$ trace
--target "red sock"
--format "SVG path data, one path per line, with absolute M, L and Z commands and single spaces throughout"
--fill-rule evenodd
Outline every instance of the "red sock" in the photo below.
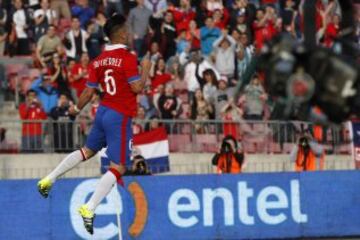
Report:
M 120 173 L 117 169 L 113 168 L 109 168 L 109 171 L 114 174 L 117 180 L 117 183 L 121 185 L 123 187 L 124 187 L 124 183 L 122 177 Z

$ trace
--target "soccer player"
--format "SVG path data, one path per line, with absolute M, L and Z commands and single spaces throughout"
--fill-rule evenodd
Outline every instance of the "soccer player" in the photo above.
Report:
M 125 44 L 128 42 L 128 34 L 126 23 L 126 19 L 120 15 L 113 15 L 106 23 L 103 30 L 110 40 L 111 44 L 105 46 L 104 52 L 91 63 L 88 70 L 89 74 L 89 80 L 86 88 L 80 97 L 78 103 L 69 109 L 69 113 L 74 115 L 78 114 L 91 99 L 99 84 L 105 92 L 97 112 L 92 129 L 87 139 L 85 146 L 78 150 L 71 153 L 48 175 L 38 182 L 38 190 L 43 197 L 47 198 L 50 190 L 52 186 L 58 178 L 79 164 L 95 155 L 98 151 L 107 145 L 107 154 L 111 161 L 109 169 L 101 178 L 93 194 L 87 203 L 79 208 L 79 212 L 83 219 L 86 230 L 91 234 L 93 234 L 94 211 L 101 201 L 110 191 L 113 185 L 117 182 L 123 186 L 121 177 L 125 172 L 125 168 L 130 158 L 130 153 L 132 133 L 131 122 L 136 113 L 136 94 L 142 91 L 149 74 L 151 63 L 149 59 L 145 57 L 141 64 L 142 71 L 140 76 L 138 72 L 137 57 L 129 51 Z

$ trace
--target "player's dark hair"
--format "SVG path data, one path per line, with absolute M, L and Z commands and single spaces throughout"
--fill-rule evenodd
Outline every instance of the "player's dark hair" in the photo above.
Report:
M 112 39 L 112 35 L 124 26 L 126 22 L 126 18 L 122 15 L 118 14 L 115 14 L 108 19 L 104 26 L 104 32 L 106 36 L 110 38 L 110 40 Z

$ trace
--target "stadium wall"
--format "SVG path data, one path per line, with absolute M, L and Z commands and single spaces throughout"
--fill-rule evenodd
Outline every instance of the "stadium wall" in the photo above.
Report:
M 360 171 L 327 171 L 325 172 L 299 173 L 271 173 L 231 175 L 196 175 L 180 176 L 130 177 L 124 180 L 128 191 L 115 187 L 97 209 L 95 223 L 95 234 L 91 237 L 84 229 L 81 218 L 77 213 L 77 208 L 86 201 L 97 183 L 97 179 L 66 179 L 58 181 L 53 188 L 49 199 L 42 199 L 36 191 L 36 180 L 0 180 L 0 239 L 62 239 L 156 239 L 161 240 L 176 239 L 262 239 L 330 237 L 343 237 L 360 236 L 360 202 Z
M 0 157 L 0 179 L 11 179 L 38 178 L 42 177 L 50 171 L 64 158 L 65 154 L 2 154 Z M 213 173 L 211 162 L 212 154 L 192 154 L 170 154 L 170 174 L 188 174 Z M 272 172 L 293 171 L 293 163 L 289 162 L 289 155 L 261 155 L 257 154 L 253 155 L 246 155 L 246 164 L 244 172 Z M 100 158 L 98 156 L 80 165 L 75 169 L 68 173 L 65 177 L 93 177 L 99 175 Z M 326 170 L 345 170 L 354 169 L 354 162 L 350 155 L 330 155 L 326 157 Z

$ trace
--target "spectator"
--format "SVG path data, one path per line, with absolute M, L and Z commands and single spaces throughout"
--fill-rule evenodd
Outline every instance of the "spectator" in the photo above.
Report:
M 236 139 L 240 139 L 241 137 L 241 131 L 243 126 L 240 125 L 240 121 L 243 120 L 243 112 L 239 107 L 235 105 L 234 101 L 231 98 L 223 107 L 221 110 L 221 115 L 223 122 L 224 120 L 223 127 L 223 132 L 225 136 L 230 135 L 234 137 Z M 245 124 L 244 127 L 245 129 Z
M 71 98 L 72 95 L 69 87 L 69 83 L 67 77 L 67 71 L 65 63 L 63 63 L 61 58 L 59 54 L 55 53 L 53 56 L 52 60 L 51 73 L 51 82 L 53 82 L 57 89 L 60 95 L 63 94 Z
M 15 11 L 13 15 L 13 22 L 15 26 L 16 37 L 17 39 L 16 46 L 17 44 L 16 50 L 16 54 L 19 55 L 29 55 L 30 53 L 29 39 L 27 31 L 28 27 L 28 23 L 30 22 L 30 18 L 28 13 L 23 7 L 23 5 L 22 0 L 14 0 Z
M 74 147 L 73 140 L 73 121 L 75 120 L 75 116 L 69 115 L 68 111 L 71 103 L 66 95 L 62 94 L 59 98 L 57 106 L 51 109 L 50 116 L 54 121 L 53 125 L 54 133 L 53 137 L 55 152 L 68 152 L 73 151 Z
M 0 5 L 0 56 L 4 55 L 6 39 L 7 39 L 8 35 L 6 27 L 6 24 L 8 20 L 8 16 L 6 10 L 6 9 L 2 8 L 4 7 Z
M 102 49 L 102 45 L 106 42 L 104 40 L 105 38 L 103 30 L 103 26 L 105 25 L 106 19 L 106 18 L 103 13 L 99 12 L 98 11 L 96 18 L 88 24 L 87 29 L 87 30 L 89 37 L 87 42 L 88 50 L 89 55 L 90 59 L 93 59 L 99 55 L 100 55 Z
M 224 173 L 229 173 L 236 174 L 241 173 L 245 160 L 243 151 L 238 148 L 238 144 L 236 140 L 231 136 L 226 136 L 223 140 L 219 151 L 214 156 L 212 159 L 212 164 L 217 167 L 217 173 L 221 174 Z
M 264 42 L 269 40 L 274 36 L 276 32 L 274 23 L 271 18 L 274 10 L 270 7 L 266 8 L 266 13 L 264 9 L 258 9 L 256 13 L 256 20 L 254 21 L 252 26 L 254 31 L 255 41 L 255 47 L 257 51 L 260 51 L 264 44 Z
M 68 2 L 69 1 L 59 0 L 51 0 L 51 9 L 56 11 L 56 16 L 59 18 L 71 19 L 71 15 L 70 8 Z
M 179 31 L 182 29 L 188 29 L 190 21 L 195 19 L 196 14 L 194 10 L 192 9 L 190 0 L 180 0 L 180 5 L 177 9 L 177 6 L 176 8 L 172 6 L 168 7 L 168 10 L 171 11 L 174 17 L 174 19 L 177 31 Z
M 220 79 L 218 83 L 218 89 L 214 96 L 215 102 L 214 100 L 215 112 L 215 117 L 217 120 L 221 120 L 221 111 L 223 108 L 233 96 L 234 89 L 232 88 L 228 88 L 227 81 L 227 79 L 223 77 L 223 78 Z
M 158 100 L 158 105 L 161 118 L 167 120 L 172 120 L 177 118 L 181 106 L 181 102 L 179 98 L 177 98 L 174 94 L 174 89 L 172 85 L 171 84 L 167 84 L 165 88 L 165 93 L 160 96 Z M 169 133 L 174 133 L 173 123 L 166 122 L 165 124 L 165 128 L 168 134 Z
M 152 12 L 154 16 L 159 17 L 161 17 L 163 12 L 165 12 L 167 9 L 167 1 L 165 0 L 145 0 L 144 5 Z
M 198 88 L 195 92 L 195 98 L 192 102 L 192 119 L 200 121 L 204 121 L 209 120 L 212 113 L 213 113 L 213 109 L 211 105 L 204 98 L 202 91 Z M 199 133 L 203 134 L 207 132 L 208 132 L 207 126 L 203 126 L 205 125 L 200 123 L 195 125 L 195 129 L 197 133 Z
M 139 105 L 137 109 L 137 114 L 135 120 L 134 118 L 133 127 L 133 133 L 135 134 L 142 133 L 144 131 L 146 122 L 146 112 L 144 107 L 140 105 Z
M 245 101 L 244 107 L 245 111 L 245 119 L 250 120 L 262 120 L 264 115 L 264 109 L 265 105 L 264 101 L 268 98 L 262 86 L 258 77 L 259 76 L 255 76 L 250 83 L 250 84 L 245 87 L 244 94 L 242 101 Z
M 178 37 L 176 41 L 177 43 L 177 47 L 176 45 L 177 50 L 177 54 L 179 54 L 179 55 L 183 52 L 189 52 L 190 48 L 190 43 L 187 41 L 186 36 L 186 30 L 181 30 Z
M 146 53 L 148 54 L 150 59 L 153 64 L 155 64 L 159 58 L 162 58 L 162 55 L 160 51 L 158 42 L 154 41 L 150 44 L 150 48 L 148 52 Z
M 229 14 L 226 8 L 221 10 L 219 9 L 215 10 L 212 16 L 212 17 L 214 21 L 214 25 L 218 28 L 222 30 L 226 29 L 228 27 L 229 15 Z
M 175 24 L 173 18 L 173 16 L 171 12 L 166 12 L 164 18 L 164 20 L 161 25 L 161 50 L 165 60 L 167 60 L 171 57 L 175 55 L 176 51 L 176 44 L 175 40 L 177 35 Z
M 247 38 L 246 34 L 241 34 L 240 37 L 240 43 L 244 43 L 237 47 L 236 51 L 235 64 L 235 71 L 234 76 L 237 81 L 243 81 L 244 76 L 247 69 L 251 62 L 253 55 L 252 51 L 253 51 L 251 47 L 244 46 L 245 43 L 246 45 Z
M 78 18 L 81 24 L 81 26 L 84 30 L 85 27 L 89 22 L 95 15 L 95 11 L 93 8 L 89 7 L 89 3 L 88 0 L 77 0 L 76 2 L 77 4 L 72 7 L 71 11 L 73 16 L 79 17 Z
M 69 59 L 79 60 L 82 53 L 86 53 L 88 51 L 87 49 L 86 42 L 88 38 L 88 33 L 84 30 L 80 28 L 80 22 L 78 17 L 73 17 L 72 19 L 71 28 L 69 32 L 65 35 L 64 43 L 66 50 L 66 54 Z
M 197 24 L 195 20 L 191 20 L 189 24 L 189 28 L 186 34 L 186 38 L 189 43 L 190 43 L 191 47 L 191 49 L 198 49 L 201 47 L 200 42 L 200 31 L 197 26 Z
M 218 81 L 214 71 L 211 69 L 207 69 L 203 72 L 204 80 L 205 84 L 203 88 L 203 93 L 205 101 L 213 105 L 215 101 L 214 97 L 217 91 L 217 89 Z
M 150 131 L 158 128 L 162 126 L 162 122 L 161 124 L 160 119 L 156 116 L 152 116 L 154 117 L 151 117 L 149 122 L 146 123 L 145 127 L 145 131 Z
M 245 12 L 241 11 L 240 10 L 236 16 L 236 22 L 235 20 L 231 26 L 231 29 L 236 30 L 241 34 L 243 34 L 242 33 L 247 35 L 249 39 L 251 39 L 251 35 L 252 33 L 251 29 L 248 24 L 246 20 L 246 17 Z
M 178 111 L 180 106 L 180 101 L 174 94 L 174 89 L 172 85 L 171 84 L 167 84 L 165 88 L 165 93 L 160 96 L 158 100 L 158 105 L 162 119 L 174 119 L 178 115 Z
M 165 72 L 166 68 L 165 62 L 163 58 L 159 58 L 155 64 L 153 64 L 150 74 L 151 80 L 151 90 L 154 91 L 158 86 L 158 85 L 162 84 L 164 85 L 168 83 L 172 78 L 171 74 Z
M 105 13 L 107 18 L 111 17 L 114 13 L 119 14 L 124 14 L 123 5 L 122 0 L 103 0 L 103 2 L 105 9 Z
M 135 51 L 136 51 L 138 56 L 142 58 L 143 54 L 144 39 L 147 32 L 148 27 L 149 23 L 149 19 L 152 14 L 150 10 L 146 8 L 144 4 L 144 0 L 137 0 L 137 6 L 130 11 L 128 18 L 129 27 L 132 34 L 133 41 Z
M 38 42 L 37 44 L 36 53 L 38 60 L 39 60 L 42 67 L 45 67 L 51 62 L 53 54 L 57 52 L 59 54 L 63 53 L 62 52 L 62 44 L 60 39 L 56 34 L 56 30 L 55 26 L 51 25 L 50 25 L 47 31 L 47 34 L 41 37 Z
M 44 72 L 38 79 L 37 79 L 32 83 L 31 88 L 31 89 L 35 91 L 38 97 L 45 112 L 48 114 L 50 113 L 51 109 L 57 105 L 58 97 L 58 91 L 52 86 L 51 77 L 48 73 L 46 68 Z
M 211 54 L 213 47 L 213 43 L 221 34 L 221 32 L 219 28 L 215 27 L 213 19 L 211 17 L 207 17 L 205 22 L 205 26 L 200 29 L 201 45 L 201 50 L 203 55 L 207 56 Z
M 310 134 L 302 134 L 298 139 L 296 144 L 290 154 L 291 162 L 295 162 L 295 171 L 308 171 L 323 170 L 324 166 L 324 154 L 323 147 L 316 142 L 311 136 Z
M 90 62 L 89 55 L 86 53 L 82 53 L 80 61 L 80 63 L 74 65 L 74 66 L 71 70 L 71 76 L 69 79 L 72 90 L 74 90 L 77 98 L 80 97 L 81 94 L 85 88 L 88 80 L 89 79 L 88 66 Z
M 202 57 L 199 51 L 193 51 L 190 55 L 190 62 L 186 65 L 185 70 L 184 80 L 187 84 L 188 93 L 189 95 L 189 99 L 193 99 L 194 93 L 196 89 L 201 88 L 202 88 L 205 83 L 202 81 L 203 77 L 203 72 L 207 69 L 212 69 L 215 73 L 216 76 L 219 80 L 220 76 L 218 72 L 206 59 L 202 58 Z
M 334 42 L 338 35 L 340 30 L 340 16 L 335 14 L 332 18 L 332 21 L 327 25 L 324 37 L 324 43 L 325 47 L 330 48 L 333 46 Z
M 38 41 L 47 31 L 50 25 L 54 25 L 53 26 L 57 24 L 57 18 L 56 11 L 49 8 L 49 4 L 48 0 L 42 0 L 41 3 L 41 8 L 35 11 L 34 14 L 35 27 L 34 32 L 34 38 L 35 42 L 39 42 Z
M 22 146 L 21 148 L 23 152 L 41 152 L 43 148 L 43 142 L 42 137 L 43 131 L 42 127 L 43 127 L 41 122 L 35 122 L 41 120 L 45 120 L 47 117 L 41 105 L 41 102 L 38 101 L 36 93 L 34 90 L 27 90 L 25 102 L 19 105 L 19 110 L 20 118 L 24 121 L 22 127 Z M 32 120 L 36 120 L 33 123 Z
M 223 35 L 214 42 L 213 45 L 215 60 L 215 66 L 217 70 L 218 70 L 220 74 L 226 76 L 230 81 L 230 85 L 232 85 L 231 81 L 234 76 L 235 66 L 235 55 L 236 43 L 234 39 L 229 35 L 228 36 L 227 30 L 223 30 Z
M 207 11 L 212 12 L 218 10 L 218 9 L 221 10 L 224 8 L 223 4 L 221 0 L 208 0 L 206 1 Z

